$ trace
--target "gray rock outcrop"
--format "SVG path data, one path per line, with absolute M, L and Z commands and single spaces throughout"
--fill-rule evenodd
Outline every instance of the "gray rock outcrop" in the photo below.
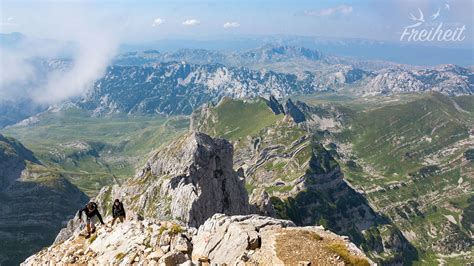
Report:
M 229 216 L 222 214 L 215 214 L 200 226 L 198 230 L 180 225 L 175 221 L 140 220 L 133 218 L 128 218 L 125 222 L 112 226 L 109 218 L 105 227 L 100 226 L 90 239 L 86 239 L 79 234 L 75 234 L 63 242 L 47 248 L 28 258 L 22 265 L 47 265 L 51 264 L 64 265 L 73 264 L 86 265 L 184 265 L 210 265 L 226 263 L 228 265 L 296 265 L 301 261 L 324 265 L 343 265 L 349 261 L 368 266 L 373 264 L 353 243 L 342 237 L 316 226 L 306 227 L 297 227 L 290 221 L 255 215 L 247 215 Z
M 252 204 L 260 215 L 272 217 L 276 217 L 276 213 L 271 201 L 270 195 L 263 189 L 261 188 L 257 188 L 251 195 L 250 200 L 250 204 Z
M 193 259 L 196 260 L 201 257 L 207 257 L 214 263 L 222 263 L 239 261 L 244 256 L 251 250 L 255 250 L 261 248 L 261 232 L 265 230 L 272 230 L 295 226 L 293 222 L 287 220 L 283 220 L 262 216 L 255 215 L 239 216 L 228 216 L 216 213 L 213 217 L 206 221 L 203 225 L 199 227 L 197 234 L 193 239 Z
M 197 227 L 215 213 L 223 213 L 228 215 L 249 213 L 251 209 L 248 200 L 248 196 L 244 187 L 244 183 L 233 169 L 233 146 L 227 140 L 210 137 L 202 133 L 194 132 L 179 138 L 165 147 L 158 150 L 148 161 L 143 169 L 133 178 L 129 180 L 121 186 L 115 186 L 111 188 L 104 188 L 97 197 L 97 202 L 102 202 L 104 207 L 108 205 L 112 198 L 121 198 L 128 208 L 145 217 L 162 219 L 167 218 L 177 219 L 192 227 Z

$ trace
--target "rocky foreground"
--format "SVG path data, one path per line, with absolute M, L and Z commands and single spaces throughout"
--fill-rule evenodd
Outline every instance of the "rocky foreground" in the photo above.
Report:
M 54 265 L 77 264 L 100 265 L 176 265 L 180 264 L 189 265 L 231 264 L 236 265 L 254 264 L 265 265 L 367 265 L 373 264 L 357 247 L 345 238 L 315 226 L 307 227 L 297 227 L 290 221 L 255 215 L 228 216 L 223 214 L 215 214 L 197 229 L 180 225 L 177 221 L 163 221 L 133 218 L 121 224 L 117 224 L 112 228 L 109 220 L 105 227 L 101 227 L 90 239 L 85 239 L 79 232 L 63 242 L 52 246 L 27 259 L 22 265 Z

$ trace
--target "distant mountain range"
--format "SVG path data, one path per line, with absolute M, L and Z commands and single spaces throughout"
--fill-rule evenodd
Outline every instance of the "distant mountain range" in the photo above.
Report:
M 206 102 L 217 102 L 224 96 L 235 98 L 250 98 L 258 96 L 282 98 L 302 94 L 311 94 L 323 92 L 360 96 L 383 95 L 437 91 L 447 95 L 474 95 L 474 71 L 470 68 L 465 68 L 454 65 L 443 65 L 429 68 L 398 64 L 385 61 L 362 60 L 326 54 L 320 50 L 311 49 L 307 39 L 297 39 L 301 41 L 283 41 L 277 46 L 274 41 L 269 40 L 269 44 L 248 50 L 224 51 L 197 49 L 182 49 L 170 52 L 153 50 L 123 53 L 117 56 L 100 79 L 96 81 L 83 97 L 71 101 L 86 110 L 93 110 L 96 115 L 113 113 L 188 114 Z M 68 59 L 34 58 L 26 59 L 33 70 L 33 78 L 25 83 L 12 85 L 3 89 L 12 90 L 33 91 L 46 83 L 49 75 L 54 72 L 68 71 L 75 63 Z M 48 106 L 36 106 L 27 95 L 18 96 L 18 101 L 0 100 L 0 127 L 15 123 L 48 108 Z M 48 43 L 48 40 L 33 40 L 21 34 L 1 34 L 0 39 L 3 46 L 21 48 L 24 44 Z M 382 45 L 377 42 L 364 42 L 358 41 L 358 45 Z M 321 44 L 333 43 L 319 40 Z M 306 46 L 295 46 L 298 42 Z
M 184 63 L 169 62 L 156 64 L 152 66 L 115 66 L 109 68 L 103 78 L 97 81 L 95 85 L 78 104 L 87 109 L 93 109 L 97 114 L 118 112 L 133 113 L 189 114 L 196 108 L 207 102 L 215 102 L 226 96 L 237 98 L 246 98 L 267 95 L 273 95 L 279 98 L 298 93 L 313 93 L 320 90 L 311 78 L 300 79 L 295 75 L 278 73 L 271 71 L 253 71 L 246 68 L 235 68 L 217 64 L 199 65 Z
M 197 64 L 211 64 L 215 63 L 232 66 L 243 66 L 250 67 L 263 63 L 272 63 L 293 60 L 305 60 L 316 61 L 322 59 L 322 53 L 318 50 L 310 49 L 302 47 L 290 46 L 276 46 L 266 45 L 260 48 L 243 51 L 227 52 L 223 52 L 201 49 L 182 49 L 171 52 L 165 52 L 161 53 L 156 50 L 149 50 L 138 52 L 130 52 L 117 56 L 113 63 L 115 65 L 141 65 L 149 63 L 178 61 L 184 61 Z
M 207 102 L 216 102 L 225 96 L 236 98 L 250 98 L 258 96 L 282 98 L 300 94 L 311 94 L 321 92 L 334 92 L 362 96 L 436 91 L 453 96 L 474 94 L 474 74 L 472 70 L 453 65 L 444 65 L 428 69 L 389 65 L 381 70 L 368 70 L 355 67 L 349 64 L 337 64 L 331 63 L 334 58 L 326 57 L 319 51 L 289 46 L 271 47 L 268 46 L 244 52 L 226 53 L 203 50 L 182 50 L 171 53 L 160 53 L 156 50 L 125 54 L 118 57 L 114 63 L 118 65 L 109 67 L 104 77 L 97 81 L 92 89 L 80 100 L 79 105 L 98 114 L 123 112 L 134 113 L 190 114 L 193 110 Z
M 277 46 L 294 46 L 320 50 L 325 54 L 332 55 L 351 57 L 358 60 L 379 60 L 395 62 L 399 64 L 406 64 L 428 66 L 443 64 L 455 64 L 463 66 L 470 66 L 474 60 L 474 56 L 472 52 L 472 48 L 468 46 L 460 47 L 453 47 L 453 43 L 448 47 L 443 47 L 415 44 L 354 38 L 339 38 L 308 36 L 280 35 L 278 36 L 241 36 L 208 38 L 204 40 L 180 39 L 172 39 L 162 40 L 152 43 L 133 45 L 123 45 L 121 51 L 126 52 L 142 50 L 157 49 L 161 51 L 175 51 L 181 49 L 199 49 L 225 51 L 243 51 L 266 45 Z
M 378 72 L 374 78 L 370 79 L 366 86 L 361 89 L 364 94 L 392 94 L 414 92 L 437 91 L 447 95 L 472 95 L 474 92 L 474 73 L 472 70 L 453 65 L 444 65 L 431 69 L 409 70 L 393 68 Z

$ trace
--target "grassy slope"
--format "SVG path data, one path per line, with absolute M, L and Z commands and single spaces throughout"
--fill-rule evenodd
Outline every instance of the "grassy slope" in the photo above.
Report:
M 217 116 L 219 122 L 211 125 L 213 135 L 232 140 L 236 140 L 240 138 L 257 134 L 261 130 L 266 127 L 269 126 L 282 118 L 282 115 L 274 115 L 263 100 L 250 101 L 238 100 L 232 100 L 226 98 L 220 102 L 220 103 L 215 109 Z
M 432 94 L 407 94 L 366 98 L 353 98 L 335 94 L 302 96 L 298 99 L 311 104 L 333 104 L 343 106 L 350 110 L 347 114 L 351 121 L 346 131 L 336 137 L 343 142 L 353 144 L 352 153 L 348 153 L 357 163 L 341 163 L 345 177 L 351 183 L 362 190 L 367 191 L 366 196 L 375 207 L 388 215 L 408 235 L 413 236 L 413 242 L 421 252 L 422 257 L 417 264 L 429 265 L 438 264 L 440 259 L 451 265 L 464 265 L 467 257 L 460 255 L 452 257 L 440 256 L 430 249 L 431 245 L 450 232 L 439 232 L 447 223 L 447 216 L 453 216 L 459 225 L 460 216 L 465 216 L 469 209 L 469 199 L 473 197 L 472 186 L 474 174 L 474 163 L 465 159 L 462 154 L 473 147 L 468 134 L 474 123 L 474 96 L 447 97 L 439 94 Z M 425 162 L 425 158 L 440 151 L 444 152 L 434 161 Z M 433 172 L 430 164 L 436 165 L 440 168 Z M 432 229 L 439 230 L 433 235 L 426 234 Z M 459 226 L 459 230 L 464 231 L 466 227 Z M 365 165 L 364 170 L 359 165 Z M 403 219 L 400 214 L 408 218 Z
M 380 187 L 384 190 L 376 190 L 367 194 L 371 202 L 389 216 L 408 234 L 413 235 L 413 242 L 424 254 L 420 262 L 426 264 L 434 263 L 437 258 L 429 247 L 444 236 L 441 230 L 447 223 L 447 216 L 452 216 L 458 221 L 463 208 L 467 208 L 468 197 L 472 197 L 473 163 L 464 161 L 462 155 L 469 147 L 469 143 L 459 145 L 449 153 L 445 153 L 436 161 L 425 161 L 426 157 L 452 146 L 458 142 L 469 139 L 469 132 L 474 114 L 457 110 L 450 98 L 437 94 L 430 94 L 407 102 L 389 105 L 384 107 L 368 108 L 353 114 L 352 129 L 340 136 L 353 144 L 353 149 L 360 163 L 373 167 L 371 171 L 351 168 L 346 165 L 342 168 L 346 176 L 353 184 L 366 190 Z M 472 110 L 474 97 L 465 97 L 453 98 L 463 110 Z M 447 262 L 455 263 L 463 260 L 459 257 L 444 258 Z M 430 236 L 426 232 L 435 227 L 437 231 Z M 389 184 L 398 185 L 391 188 Z M 461 232 L 466 229 L 460 226 Z M 462 177 L 463 183 L 458 183 Z
M 447 97 L 436 94 L 428 97 L 403 104 L 380 108 L 359 113 L 355 119 L 353 131 L 355 135 L 353 139 L 354 148 L 360 156 L 372 163 L 374 167 L 381 170 L 386 177 L 394 174 L 403 175 L 415 170 L 421 166 L 423 156 L 459 141 L 468 137 L 469 129 L 459 113 Z
M 163 143 L 186 131 L 188 127 L 188 119 L 175 117 L 169 118 L 154 116 L 129 116 L 91 117 L 88 112 L 76 109 L 69 109 L 54 113 L 45 113 L 40 116 L 40 122 L 30 126 L 16 126 L 2 130 L 3 134 L 15 137 L 31 149 L 42 162 L 55 168 L 66 175 L 72 182 L 89 195 L 93 195 L 103 186 L 129 177 L 134 174 L 136 166 L 142 164 L 150 151 L 158 147 Z
M 294 187 L 288 184 L 304 174 L 306 165 L 311 157 L 311 148 L 308 140 L 302 142 L 296 146 L 292 146 L 293 143 L 307 134 L 304 130 L 297 127 L 291 122 L 283 119 L 283 114 L 275 115 L 267 105 L 263 99 L 258 99 L 250 101 L 225 99 L 212 110 L 215 117 L 206 121 L 210 122 L 201 130 L 215 137 L 223 137 L 232 141 L 235 146 L 235 161 L 241 161 L 251 160 L 255 152 L 248 149 L 254 145 L 256 139 L 259 139 L 259 151 L 268 148 L 278 146 L 275 152 L 281 155 L 295 152 L 293 157 L 289 158 L 284 158 L 280 155 L 268 160 L 264 164 L 259 166 L 247 179 L 247 190 L 250 192 L 258 186 L 264 187 L 269 194 L 287 192 Z M 259 176 L 267 176 L 272 181 L 265 184 L 260 184 L 254 180 Z M 274 185 L 277 181 L 281 182 L 279 186 Z

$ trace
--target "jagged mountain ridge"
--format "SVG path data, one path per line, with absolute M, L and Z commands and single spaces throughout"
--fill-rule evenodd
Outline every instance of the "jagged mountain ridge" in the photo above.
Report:
M 178 138 L 166 146 L 159 149 L 148 161 L 141 171 L 133 178 L 128 180 L 120 186 L 107 187 L 103 188 L 97 197 L 97 201 L 105 203 L 112 198 L 123 198 L 128 208 L 145 217 L 164 219 L 177 219 L 190 226 L 197 227 L 215 213 L 222 213 L 232 215 L 250 213 L 252 209 L 248 203 L 248 197 L 245 191 L 243 183 L 233 169 L 233 146 L 224 139 L 213 139 L 204 134 L 195 132 Z
M 348 66 L 338 65 L 313 72 L 306 71 L 300 75 L 286 74 L 263 70 L 257 71 L 244 68 L 229 67 L 217 64 L 196 65 L 183 62 L 156 63 L 151 66 L 117 66 L 109 67 L 104 77 L 97 81 L 93 87 L 78 104 L 84 108 L 92 110 L 97 114 L 103 114 L 120 112 L 125 113 L 189 114 L 206 102 L 217 102 L 225 96 L 236 98 L 268 97 L 272 95 L 279 98 L 300 94 L 312 94 L 323 91 L 332 91 L 342 89 L 361 95 L 389 95 L 393 94 L 432 91 L 437 91 L 449 95 L 469 95 L 474 94 L 474 75 L 470 70 L 455 66 L 447 66 L 426 70 L 391 69 L 378 72 L 370 72 Z
M 244 68 L 236 68 L 219 65 L 198 65 L 172 62 L 157 64 L 153 66 L 110 67 L 103 78 L 97 81 L 95 85 L 79 103 L 84 108 L 95 110 L 97 114 L 119 112 L 132 113 L 136 112 L 142 113 L 189 114 L 195 109 L 207 102 L 215 102 L 226 96 L 237 98 L 248 98 L 266 95 L 274 95 L 279 98 L 296 93 L 312 93 L 321 90 L 308 80 L 299 80 L 295 75 L 278 73 L 270 71 L 254 71 Z

